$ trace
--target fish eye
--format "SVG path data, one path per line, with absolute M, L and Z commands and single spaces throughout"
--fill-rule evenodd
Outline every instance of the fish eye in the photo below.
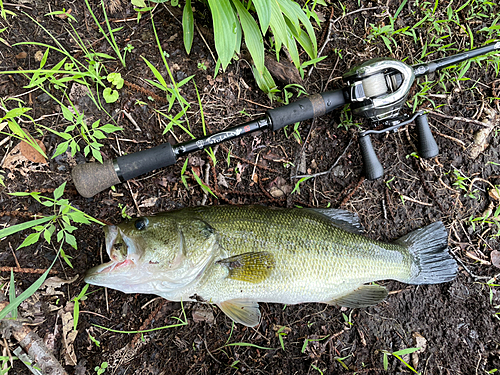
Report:
M 145 218 L 139 218 L 141 219 L 137 219 L 134 224 L 135 228 L 140 231 L 145 229 L 148 223 L 148 220 Z

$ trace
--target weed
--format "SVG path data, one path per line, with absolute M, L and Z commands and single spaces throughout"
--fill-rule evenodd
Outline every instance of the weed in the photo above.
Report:
M 96 366 L 94 370 L 97 374 L 98 375 L 103 375 L 106 370 L 108 366 L 108 364 L 107 362 L 103 362 L 100 366 Z
M 204 62 L 199 62 L 197 65 L 198 69 L 206 71 L 207 69 L 207 67 Z
M 123 87 L 124 83 L 124 79 L 122 78 L 120 73 L 110 73 L 107 77 L 108 82 L 110 82 L 112 86 L 111 88 L 107 87 L 103 92 L 103 96 L 107 104 L 108 103 L 112 103 L 117 101 L 119 97 L 118 91 L 116 90 L 120 90 Z
M 421 349 L 419 348 L 408 348 L 399 351 L 393 352 L 392 353 L 384 350 L 380 351 L 383 353 L 383 364 L 384 370 L 388 371 L 388 357 L 390 356 L 394 356 L 400 361 L 409 369 L 414 372 L 414 373 L 419 374 L 415 369 L 401 358 L 404 355 L 413 353 Z
M 186 316 L 185 311 L 182 300 L 181 302 L 181 316 L 184 318 L 174 317 L 176 316 L 172 317 L 171 318 L 178 321 L 179 323 L 174 324 L 160 327 L 154 328 L 138 331 L 139 330 L 131 331 L 121 331 L 94 324 L 97 327 L 103 329 L 107 331 L 116 333 L 129 334 L 144 333 L 156 331 L 164 329 L 169 329 L 188 325 L 188 321 Z
M 65 255 L 62 245 L 66 243 L 77 249 L 76 238 L 71 234 L 78 228 L 72 225 L 72 222 L 80 224 L 89 224 L 93 222 L 103 225 L 100 221 L 71 206 L 68 200 L 61 198 L 65 188 L 66 182 L 53 191 L 54 198 L 44 197 L 38 192 L 26 192 L 8 193 L 14 196 L 30 196 L 45 207 L 50 207 L 55 214 L 46 216 L 23 223 L 14 225 L 0 230 L 0 239 L 21 231 L 32 228 L 36 231 L 28 235 L 17 249 L 36 243 L 42 235 L 46 242 L 50 244 L 52 236 L 57 232 L 56 238 L 60 245 L 60 250 L 61 256 L 71 268 L 70 256 Z
M 478 193 L 478 189 L 473 189 L 475 190 L 470 191 L 466 184 L 466 182 L 471 182 L 470 178 L 462 175 L 462 174 L 459 170 L 455 169 L 453 171 L 453 175 L 455 179 L 455 181 L 452 185 L 456 188 L 465 191 L 465 195 L 470 198 L 479 200 L 480 198 L 479 194 Z
M 299 195 L 300 193 L 300 185 L 301 183 L 306 181 L 312 177 L 313 176 L 306 176 L 304 177 L 303 177 L 296 183 L 294 188 L 291 193 L 292 194 L 294 194 L 296 191 Z
M 306 350 L 309 342 L 320 341 L 321 341 L 329 337 L 331 335 L 328 335 L 318 339 L 310 339 L 306 338 L 304 341 L 301 351 L 301 353 L 305 353 Z
M 74 330 L 76 331 L 79 319 L 79 301 L 82 300 L 86 300 L 86 293 L 89 286 L 89 284 L 86 284 L 83 288 L 80 293 L 77 297 L 73 298 L 74 304 L 74 312 L 73 316 L 74 324 Z
M 283 351 L 285 351 L 285 349 L 283 337 L 286 337 L 291 330 L 290 328 L 285 326 L 281 326 L 276 333 L 280 343 L 280 345 Z
M 100 347 L 100 341 L 98 340 L 89 333 L 87 331 L 90 340 L 98 347 Z
M 315 370 L 316 370 L 321 374 L 319 375 L 323 375 L 323 371 L 318 368 L 318 367 L 313 364 L 311 364 L 311 367 Z
M 349 368 L 343 361 L 352 356 L 352 354 L 341 358 L 339 357 L 334 357 L 334 359 L 340 363 L 343 368 L 349 371 Z
M 192 169 L 192 173 L 196 181 L 200 186 L 205 193 L 210 194 L 217 199 L 219 198 L 212 192 L 210 188 L 203 183 L 199 176 L 195 173 L 194 169 Z

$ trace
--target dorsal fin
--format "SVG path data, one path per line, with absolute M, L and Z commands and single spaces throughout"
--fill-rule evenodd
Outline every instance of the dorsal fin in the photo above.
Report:
M 377 285 L 363 285 L 350 293 L 334 300 L 330 301 L 329 304 L 334 305 L 342 306 L 352 308 L 364 307 L 374 305 L 382 301 L 387 297 L 388 293 L 385 287 Z
M 322 208 L 308 208 L 304 210 L 312 211 L 317 214 L 325 216 L 336 226 L 346 231 L 356 234 L 363 234 L 363 228 L 361 224 L 357 215 L 345 210 L 340 209 Z
M 250 252 L 234 256 L 217 261 L 217 263 L 225 265 L 229 269 L 229 274 L 227 277 L 232 279 L 254 283 L 258 283 L 264 281 L 271 273 L 275 266 L 274 258 L 271 253 L 265 252 Z
M 234 299 L 226 301 L 217 304 L 222 311 L 234 321 L 238 323 L 242 324 L 246 326 L 253 327 L 259 324 L 261 316 L 259 306 L 257 302 L 244 299 Z

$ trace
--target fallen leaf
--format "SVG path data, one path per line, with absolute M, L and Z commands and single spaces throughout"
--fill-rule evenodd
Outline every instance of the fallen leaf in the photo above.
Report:
M 203 305 L 199 305 L 194 309 L 192 311 L 192 315 L 194 322 L 206 322 L 212 325 L 215 321 L 213 310 L 208 306 Z
M 47 161 L 45 157 L 41 154 L 33 147 L 31 145 L 24 141 L 22 141 L 20 145 L 20 150 L 23 155 L 24 156 L 29 160 L 36 163 L 43 163 L 43 164 L 47 163 Z M 39 145 L 41 149 L 44 153 L 46 152 L 46 148 L 44 144 L 39 140 L 35 140 L 35 142 Z
M 139 206 L 140 207 L 151 207 L 155 206 L 158 199 L 157 197 L 152 197 L 144 200 Z
M 14 170 L 18 169 L 18 166 L 22 164 L 26 161 L 29 160 L 21 153 L 20 148 L 20 143 L 15 146 L 14 146 L 6 157 L 2 166 L 3 168 L 7 169 Z M 19 168 L 19 172 L 24 176 L 26 175 L 26 170 L 23 168 Z
M 27 53 L 25 52 L 21 52 L 14 57 L 17 59 L 25 59 L 27 57 Z
M 62 330 L 63 348 L 61 349 L 62 353 L 60 353 L 64 356 L 66 365 L 76 366 L 77 360 L 73 344 L 79 331 L 73 329 L 74 322 L 72 312 L 74 304 L 70 301 L 63 310 L 67 312 L 60 310 L 60 314 L 62 321 Z
M 228 186 L 225 176 L 223 174 L 219 173 L 217 177 L 218 181 L 218 184 L 226 188 L 228 188 Z
M 70 284 L 77 280 L 79 276 L 80 275 L 76 275 L 76 276 L 68 280 L 63 279 L 56 276 L 54 277 L 47 278 L 43 284 L 42 285 L 40 289 L 42 289 L 46 288 L 46 290 L 45 294 L 48 295 L 64 295 L 64 293 L 59 291 L 54 290 L 58 288 L 65 284 Z
M 494 250 L 493 250 L 490 255 L 491 259 L 491 262 L 495 267 L 500 268 L 500 251 Z

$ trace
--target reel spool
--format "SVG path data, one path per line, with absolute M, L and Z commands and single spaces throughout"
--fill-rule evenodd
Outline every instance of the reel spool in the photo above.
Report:
M 350 97 L 351 103 L 351 108 L 354 115 L 364 117 L 375 122 L 379 122 L 396 117 L 404 104 L 408 95 L 410 89 L 415 79 L 415 76 L 413 68 L 397 60 L 385 58 L 379 58 L 370 60 L 353 68 L 343 76 L 343 80 L 348 84 L 347 91 Z

